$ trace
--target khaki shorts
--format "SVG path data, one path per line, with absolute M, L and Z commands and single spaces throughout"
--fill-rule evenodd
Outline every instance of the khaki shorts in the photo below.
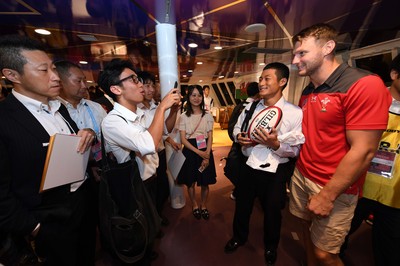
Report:
M 333 209 L 330 215 L 326 218 L 318 218 L 312 214 L 306 207 L 309 196 L 316 194 L 322 189 L 321 185 L 315 183 L 302 175 L 296 167 L 291 183 L 291 192 L 290 196 L 289 209 L 292 214 L 304 220 L 311 221 L 310 232 L 312 242 L 315 246 L 324 251 L 334 254 L 338 254 L 346 236 L 350 228 L 358 198 L 358 195 L 346 194 L 342 194 L 335 200 Z

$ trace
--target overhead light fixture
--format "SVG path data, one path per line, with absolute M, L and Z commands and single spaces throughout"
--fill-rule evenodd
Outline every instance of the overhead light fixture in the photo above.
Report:
M 43 29 L 35 29 L 34 31 L 39 34 L 44 35 L 49 35 L 52 33 L 50 31 Z
M 234 74 L 238 74 L 240 72 L 238 71 L 234 71 Z
M 94 83 L 94 81 L 90 80 L 85 81 L 88 83 Z
M 84 65 L 89 63 L 86 61 L 79 61 L 79 63 Z
M 245 29 L 246 32 L 251 33 L 255 33 L 263 31 L 266 29 L 266 25 L 262 23 L 256 23 L 248 25 Z
M 150 42 L 147 40 L 143 40 L 143 45 L 147 47 L 150 46 Z
M 263 62 L 258 64 L 261 66 L 264 66 L 266 64 Z
M 187 45 L 191 48 L 197 48 L 198 46 L 196 43 L 192 42 Z
M 188 72 L 191 73 L 194 71 L 190 69 L 189 68 Z
M 90 41 L 95 42 L 93 41 L 98 41 L 98 40 L 94 35 L 86 34 L 77 34 L 78 37 L 84 41 Z
M 222 75 L 220 75 L 219 78 L 220 79 L 224 78 L 224 76 Z
M 204 63 L 200 61 L 196 63 L 199 65 L 202 65 Z
M 214 47 L 215 50 L 219 50 L 223 49 L 222 46 L 221 46 L 218 45 Z
M 204 81 L 200 79 L 199 82 L 200 83 L 202 83 Z

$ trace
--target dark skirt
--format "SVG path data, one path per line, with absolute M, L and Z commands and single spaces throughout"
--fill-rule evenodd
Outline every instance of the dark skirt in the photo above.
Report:
M 211 150 L 209 161 L 209 165 L 202 173 L 198 170 L 203 160 L 201 157 L 194 152 L 184 147 L 182 151 L 186 159 L 181 169 L 177 178 L 177 184 L 184 184 L 190 187 L 193 183 L 197 182 L 197 186 L 201 186 L 205 185 L 214 184 L 216 183 L 216 172 L 213 154 Z M 188 139 L 189 142 L 196 148 L 196 139 Z M 206 148 L 203 148 L 202 151 L 206 151 Z

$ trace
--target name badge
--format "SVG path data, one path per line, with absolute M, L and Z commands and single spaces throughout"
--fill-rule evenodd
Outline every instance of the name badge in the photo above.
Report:
M 207 147 L 206 140 L 204 135 L 200 135 L 196 137 L 196 142 L 198 150 L 199 149 L 203 149 Z
M 91 149 L 92 154 L 94 159 L 96 160 L 94 161 L 100 161 L 102 158 L 101 146 L 101 142 L 100 141 L 96 141 L 98 142 L 92 146 Z
M 371 162 L 368 172 L 374 173 L 381 176 L 385 178 L 391 179 L 393 175 L 394 167 L 394 163 L 396 159 L 397 153 L 383 150 L 378 150 L 375 154 L 375 155 Z

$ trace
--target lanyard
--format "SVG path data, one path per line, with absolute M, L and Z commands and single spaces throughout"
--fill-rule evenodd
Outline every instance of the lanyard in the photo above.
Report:
M 97 134 L 95 135 L 99 135 L 100 131 L 95 119 L 93 113 L 91 109 L 88 105 L 87 103 L 83 104 L 85 105 L 88 111 L 91 118 L 95 133 Z

